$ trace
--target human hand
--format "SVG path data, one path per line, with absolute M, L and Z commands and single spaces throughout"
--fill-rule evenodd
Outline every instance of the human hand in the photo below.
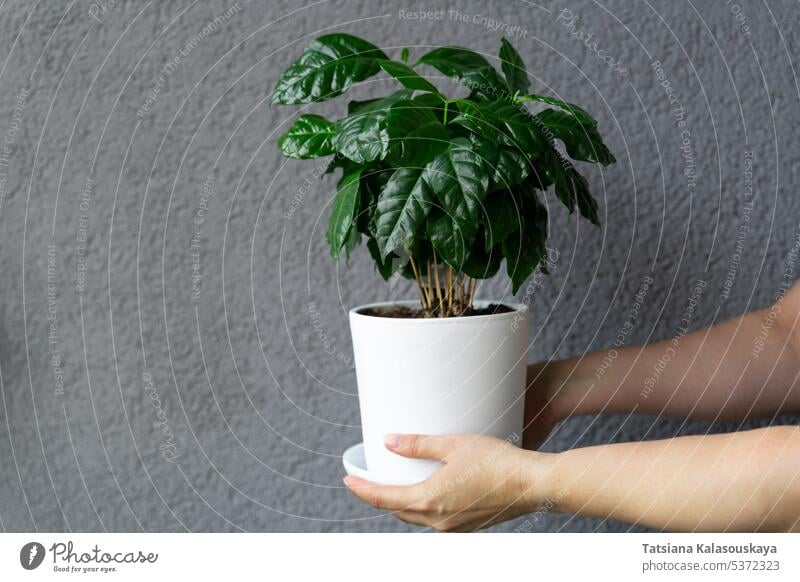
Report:
M 345 477 L 344 483 L 356 497 L 377 508 L 392 511 L 395 516 L 408 523 L 430 527 L 443 531 L 470 531 L 479 529 L 538 510 L 548 496 L 543 486 L 551 455 L 523 450 L 506 441 L 494 437 L 475 435 L 426 436 L 422 435 L 387 435 L 386 446 L 391 451 L 407 457 L 443 460 L 444 465 L 428 479 L 418 484 L 403 486 L 378 485 L 354 476 Z

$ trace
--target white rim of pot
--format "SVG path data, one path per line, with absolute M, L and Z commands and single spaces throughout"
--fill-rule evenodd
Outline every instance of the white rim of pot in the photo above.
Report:
M 355 307 L 349 310 L 349 315 L 361 318 L 378 319 L 395 322 L 399 324 L 407 324 L 411 323 L 423 325 L 450 324 L 461 321 L 478 322 L 489 319 L 512 319 L 519 314 L 528 311 L 528 306 L 521 303 L 491 300 L 475 300 L 474 305 L 480 308 L 493 304 L 509 307 L 511 311 L 500 313 L 478 315 L 447 317 L 416 318 L 410 317 L 382 317 L 360 313 L 366 309 L 398 306 L 409 307 L 419 307 L 419 300 L 403 300 L 399 301 L 377 302 Z

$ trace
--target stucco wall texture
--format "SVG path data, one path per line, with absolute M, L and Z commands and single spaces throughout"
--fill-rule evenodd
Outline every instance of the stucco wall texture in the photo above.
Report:
M 361 437 L 347 310 L 361 303 L 416 296 L 409 282 L 381 283 L 363 247 L 348 264 L 331 262 L 323 238 L 335 180 L 319 178 L 319 163 L 283 160 L 275 143 L 299 109 L 268 106 L 267 98 L 279 74 L 314 36 L 340 30 L 365 37 L 396 55 L 406 46 L 417 56 L 432 45 L 463 44 L 494 58 L 505 34 L 525 57 L 535 90 L 581 104 L 596 116 L 618 163 L 607 168 L 583 167 L 600 202 L 602 230 L 568 216 L 550 197 L 552 273 L 519 293 L 532 307 L 530 362 L 668 338 L 770 304 L 796 275 L 789 259 L 798 234 L 800 166 L 797 60 L 800 29 L 796 2 L 483 1 L 118 1 L 6 2 L 0 3 L 0 528 L 9 531 L 410 531 L 414 528 L 356 501 L 342 486 L 341 452 Z M 738 423 L 714 424 L 633 415 L 570 419 L 554 432 L 548 450 L 739 428 Z M 498 531 L 627 531 L 636 527 L 608 521 L 544 513 L 494 527 Z M 352 99 L 382 94 L 395 85 L 382 74 L 352 90 Z M 485 298 L 511 299 L 508 281 L 502 276 L 480 290 Z M 642 280 L 654 279 L 631 326 L 627 326 Z M 344 100 L 306 108 L 333 117 L 343 114 Z M 423 20 L 415 11 L 438 11 Z

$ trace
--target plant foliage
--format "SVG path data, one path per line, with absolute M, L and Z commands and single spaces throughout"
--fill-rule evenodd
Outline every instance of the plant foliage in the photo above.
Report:
M 481 54 L 460 47 L 441 47 L 423 54 L 413 66 L 408 64 L 409 50 L 403 49 L 400 60 L 391 60 L 381 49 L 362 39 L 346 34 L 328 34 L 317 39 L 285 70 L 272 93 L 273 104 L 303 104 L 327 100 L 343 94 L 350 87 L 382 71 L 398 81 L 398 91 L 384 98 L 349 103 L 347 116 L 334 122 L 316 114 L 301 114 L 277 143 L 284 156 L 301 159 L 333 156 L 329 172 L 341 167 L 342 177 L 333 203 L 327 238 L 333 258 L 339 258 L 343 250 L 348 254 L 364 239 L 382 277 L 387 279 L 397 273 L 417 281 L 422 306 L 429 315 L 457 315 L 471 308 L 476 280 L 494 277 L 504 259 L 514 294 L 537 267 L 544 266 L 549 217 L 541 194 L 552 186 L 557 201 L 599 226 L 597 205 L 584 178 L 570 160 L 608 165 L 616 161 L 597 129 L 597 122 L 579 106 L 530 91 L 530 79 L 521 56 L 505 38 L 499 50 L 500 74 Z M 470 90 L 467 97 L 448 99 L 431 81 L 416 70 L 426 66 L 455 79 Z M 551 106 L 535 114 L 526 105 L 530 102 Z

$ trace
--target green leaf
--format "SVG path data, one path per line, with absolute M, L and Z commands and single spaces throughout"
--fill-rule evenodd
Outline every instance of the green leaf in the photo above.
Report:
M 499 55 L 502 62 L 502 70 L 507 84 L 512 92 L 526 93 L 529 89 L 530 84 L 525 65 L 522 59 L 518 53 L 506 38 L 502 38 Z
M 410 241 L 423 224 L 429 213 L 433 197 L 430 186 L 425 179 L 422 168 L 401 168 L 394 172 L 379 195 L 375 213 L 375 236 L 381 257 L 385 258 L 392 252 Z
M 346 255 L 348 261 L 353 252 L 358 246 L 361 242 L 361 234 L 353 224 L 350 228 L 344 242 L 344 248 Z
M 409 89 L 428 92 L 440 95 L 439 91 L 435 86 L 404 63 L 393 61 L 382 61 L 380 64 L 381 68 L 401 83 L 405 87 Z
M 466 128 L 480 137 L 493 143 L 503 144 L 519 150 L 532 159 L 547 149 L 549 145 L 547 138 L 542 132 L 541 128 L 533 117 L 523 105 L 504 101 L 474 103 L 464 100 L 456 101 L 462 114 L 452 121 Z
M 489 177 L 478 154 L 470 148 L 469 140 L 458 138 L 451 141 L 449 147 L 426 166 L 424 174 L 443 210 L 443 216 L 438 219 L 433 231 L 428 230 L 431 241 L 443 260 L 458 271 L 466 258 L 467 251 L 472 245 L 480 216 L 481 204 L 488 191 Z
M 570 157 L 576 160 L 598 163 L 606 165 L 617 161 L 603 142 L 602 138 L 594 126 L 583 124 L 573 116 L 565 112 L 547 108 L 535 117 L 548 128 L 552 134 L 563 142 Z
M 492 277 L 498 272 L 503 256 L 500 247 L 490 248 L 486 249 L 483 237 L 479 234 L 468 257 L 463 265 L 462 272 L 468 276 L 477 279 L 487 279 Z
M 386 124 L 388 134 L 390 140 L 387 161 L 397 166 L 404 166 L 421 168 L 449 146 L 449 136 L 445 128 L 439 121 L 430 108 L 420 107 L 418 103 L 413 101 L 398 101 L 390 107 Z
M 519 149 L 507 146 L 493 144 L 488 140 L 473 134 L 469 137 L 474 149 L 481 157 L 484 165 L 490 177 L 490 190 L 496 188 L 510 188 L 519 184 L 526 179 L 530 172 L 531 166 L 527 156 Z
M 427 222 L 426 231 L 427 235 L 438 254 L 440 259 L 460 273 L 462 269 L 473 243 L 477 229 L 473 226 L 455 220 L 441 209 L 435 208 L 431 213 Z M 462 230 L 462 226 L 467 227 L 467 231 Z
M 518 98 L 518 102 L 534 101 L 546 103 L 559 108 L 573 115 L 581 123 L 595 127 L 597 126 L 597 122 L 588 112 L 576 105 L 552 97 L 533 94 L 529 94 Z
M 296 104 L 327 100 L 343 93 L 354 83 L 362 81 L 378 72 L 380 61 L 389 59 L 379 48 L 364 40 L 347 34 L 338 33 L 321 36 L 310 44 L 296 61 L 285 70 L 273 91 L 271 100 L 272 104 Z
M 378 247 L 377 241 L 373 238 L 368 238 L 367 247 L 376 265 L 376 267 L 379 273 L 384 280 L 389 280 L 400 266 L 399 258 L 395 253 L 390 253 L 385 260 L 381 257 Z
M 410 55 L 410 52 L 408 48 L 403 48 L 401 51 L 401 60 L 403 63 L 407 63 Z
M 484 113 L 494 117 L 500 125 L 500 142 L 522 150 L 532 158 L 546 150 L 549 145 L 547 139 L 531 114 L 524 106 L 504 101 L 498 101 L 485 104 Z
M 466 99 L 453 100 L 461 113 L 452 120 L 451 123 L 464 127 L 484 140 L 494 144 L 498 144 L 498 139 L 499 121 L 486 109 L 477 103 Z
M 447 76 L 458 78 L 475 94 L 484 99 L 498 99 L 508 94 L 507 88 L 494 69 L 484 57 L 473 51 L 457 47 L 440 47 L 429 52 L 422 56 L 418 62 L 435 68 Z
M 504 241 L 512 233 L 519 229 L 523 209 L 513 194 L 507 189 L 491 193 L 487 198 L 484 207 L 484 225 L 485 251 Z
M 521 208 L 519 228 L 504 239 L 502 243 L 502 252 L 506 259 L 508 275 L 512 282 L 512 291 L 514 295 L 535 269 L 546 257 L 547 221 L 547 209 L 539 200 L 535 190 L 514 191 Z
M 544 156 L 545 164 L 544 169 L 549 179 L 553 181 L 557 198 L 568 208 L 571 214 L 577 205 L 579 212 L 592 223 L 599 226 L 597 203 L 590 193 L 586 179 L 566 160 L 553 149 Z
M 340 184 L 340 189 L 335 197 L 326 238 L 329 244 L 332 257 L 337 260 L 349 234 L 354 221 L 359 195 L 360 176 L 363 170 L 359 169 L 344 177 Z
M 351 102 L 353 112 L 347 117 L 339 121 L 335 124 L 336 133 L 333 137 L 332 143 L 335 149 L 344 156 L 355 162 L 360 164 L 384 158 L 388 152 L 389 135 L 386 129 L 386 120 L 388 115 L 389 107 L 394 103 L 409 96 L 409 91 L 399 91 L 388 97 L 366 102 Z
M 283 155 L 291 158 L 306 159 L 321 157 L 334 153 L 332 138 L 335 133 L 334 125 L 322 116 L 311 114 L 307 114 L 299 117 L 284 135 L 280 137 L 278 141 L 279 148 Z

